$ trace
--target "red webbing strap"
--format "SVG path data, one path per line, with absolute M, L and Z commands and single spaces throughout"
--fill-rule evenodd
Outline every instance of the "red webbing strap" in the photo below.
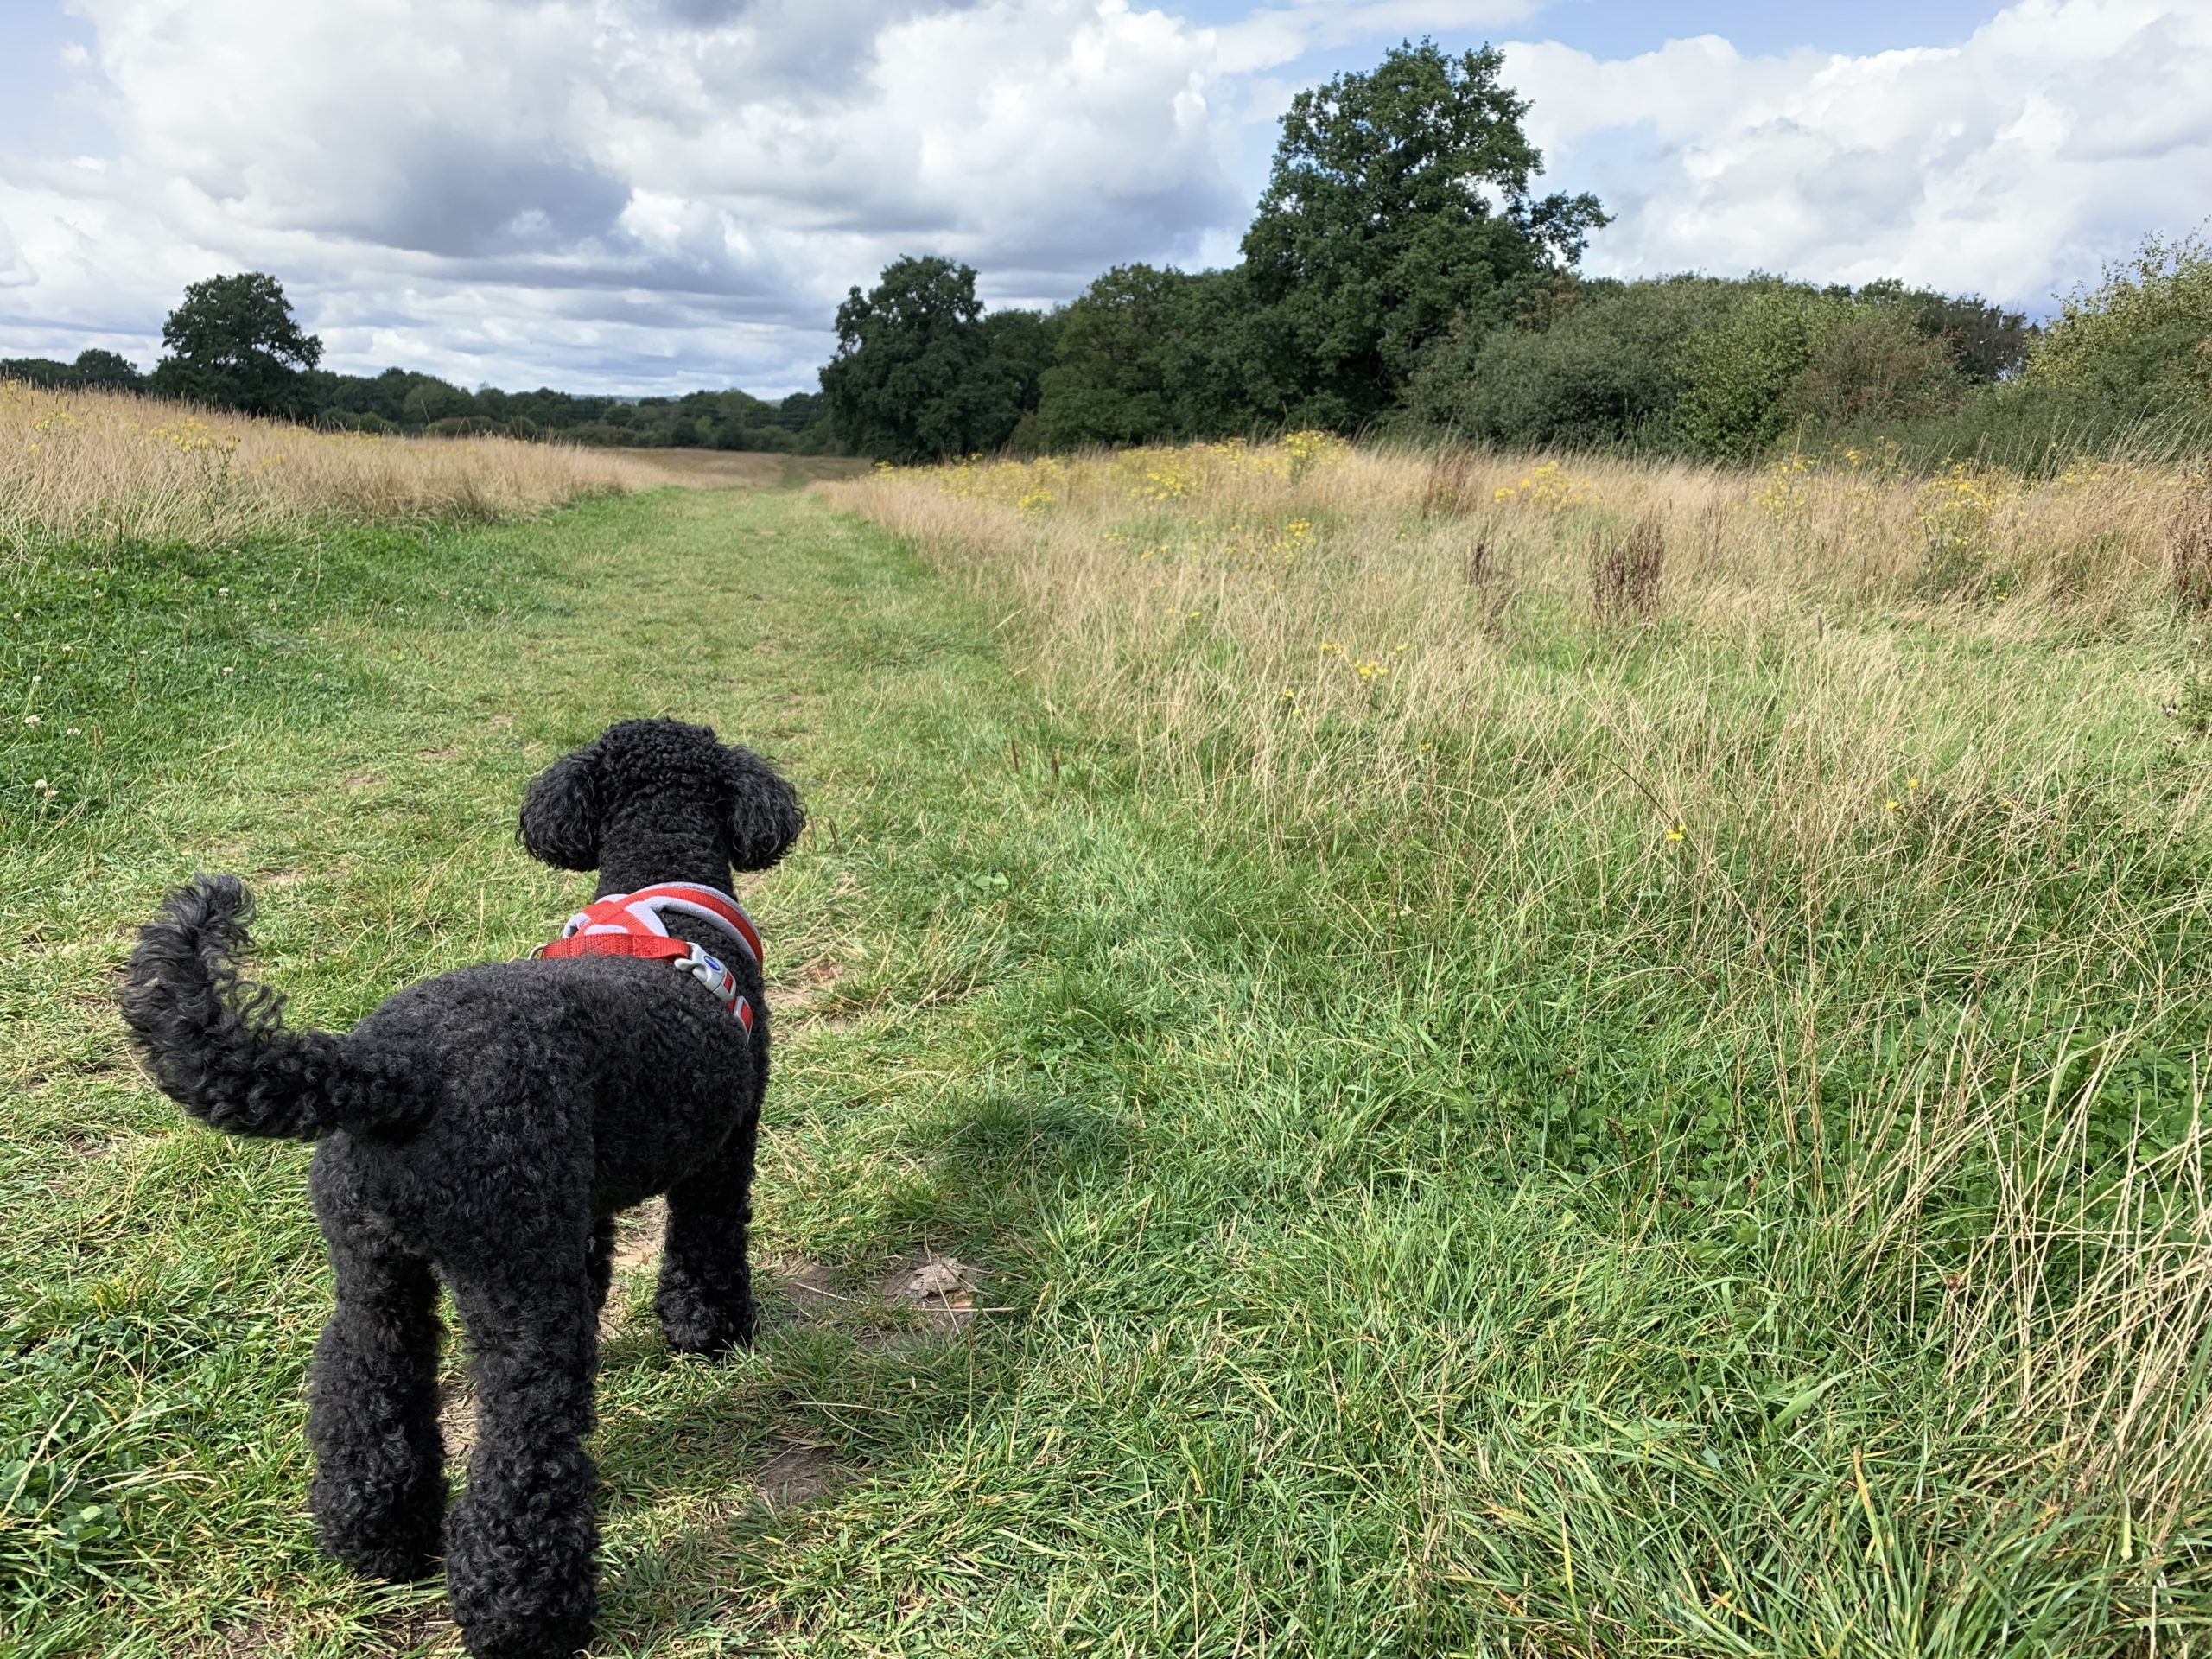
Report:
M 580 934 L 553 941 L 542 947 L 538 954 L 544 957 L 555 958 L 588 956 L 616 956 L 652 960 L 671 960 L 690 957 L 692 948 L 687 942 L 665 936 L 603 933 L 600 934 Z

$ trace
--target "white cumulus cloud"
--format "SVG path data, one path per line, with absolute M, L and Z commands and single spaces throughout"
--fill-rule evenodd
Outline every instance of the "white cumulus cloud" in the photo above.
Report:
M 1228 175 L 1234 121 L 1214 103 L 1216 34 L 1117 0 L 1007 0 L 962 6 L 881 0 L 406 0 L 325 7 L 272 0 L 78 0 L 92 29 L 112 163 L 95 172 L 54 156 L 0 162 L 0 211 L 17 237 L 32 295 L 0 314 L 0 342 L 160 318 L 188 277 L 248 266 L 275 270 L 327 345 L 333 366 L 370 367 L 395 358 L 461 378 L 669 385 L 734 378 L 771 386 L 808 382 L 837 298 L 900 252 L 941 252 L 977 263 L 1001 299 L 1059 298 L 1115 259 L 1191 256 L 1205 234 L 1243 213 L 1244 190 Z
M 2187 230 L 2212 204 L 2212 9 L 2128 0 L 2027 0 L 2000 13 L 1961 45 L 1850 57 L 1807 53 L 1747 60 L 1717 36 L 1681 41 L 1635 58 L 1605 62 L 1554 42 L 1510 47 L 1507 78 L 1535 105 L 1529 124 L 1556 180 L 1597 189 L 1618 221 L 1592 243 L 1589 269 L 1610 274 L 1764 270 L 1853 283 L 1890 275 L 2036 308 L 2151 230 Z
M 1230 259 L 1260 182 L 1274 117 L 1322 53 L 1337 64 L 1431 30 L 1455 47 L 1490 33 L 1572 25 L 1575 9 L 1544 0 L 1269 0 L 1217 27 L 1192 22 L 1166 0 L 69 0 L 91 42 L 0 71 L 0 99 L 23 76 L 96 118 L 97 152 L 0 155 L 0 355 L 106 346 L 150 362 L 162 318 L 188 280 L 242 268 L 276 272 L 338 368 L 423 367 L 461 381 L 643 391 L 735 383 L 769 391 L 810 385 L 837 299 L 899 253 L 940 252 L 976 264 L 997 302 L 1058 301 L 1115 262 Z M 1619 219 L 1592 244 L 1592 269 L 1627 273 L 1762 268 L 1850 282 L 1890 274 L 2033 304 L 2152 227 L 2183 228 L 2212 198 L 2212 5 L 2136 0 L 2022 0 L 1960 46 L 1858 56 L 1745 57 L 1716 37 L 1611 61 L 1554 41 L 1509 47 L 1507 79 L 1535 103 L 1530 126 L 1551 161 L 1546 188 L 1597 190 Z

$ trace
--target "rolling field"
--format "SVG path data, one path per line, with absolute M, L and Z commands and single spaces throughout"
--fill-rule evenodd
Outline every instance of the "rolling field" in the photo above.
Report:
M 253 523 L 203 532 L 207 487 L 137 539 L 26 510 L 5 542 L 0 1077 L 13 1106 L 0 1150 L 0 1654 L 451 1653 L 436 1587 L 364 1587 L 316 1556 L 306 1520 L 301 1380 L 327 1289 L 297 1148 L 231 1141 L 188 1124 L 135 1073 L 109 991 L 132 925 L 194 868 L 236 870 L 260 895 L 259 965 L 303 1024 L 343 1026 L 411 978 L 539 943 L 585 887 L 524 857 L 509 830 L 527 776 L 617 716 L 680 714 L 777 757 L 808 797 L 812 827 L 785 867 L 750 884 L 781 1021 L 758 1189 L 766 1328 L 757 1353 L 719 1365 L 671 1357 L 651 1323 L 651 1238 L 632 1231 L 601 1351 L 606 1654 L 2184 1654 L 2212 1648 L 2212 1215 L 2203 1188 L 2212 703 L 2187 480 L 2088 467 L 2037 486 L 1976 474 L 1915 480 L 1866 461 L 1747 475 L 1376 454 L 1286 443 L 874 475 L 816 488 L 612 491 L 652 475 L 572 476 L 486 510 L 294 495 Z M 451 1439 L 467 1433 L 466 1375 L 451 1364 Z

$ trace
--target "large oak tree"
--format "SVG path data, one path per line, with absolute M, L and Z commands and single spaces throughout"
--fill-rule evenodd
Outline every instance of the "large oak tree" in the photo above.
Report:
M 154 389 L 166 395 L 263 415 L 301 414 L 302 375 L 316 365 L 323 352 L 321 340 L 301 327 L 276 277 L 264 273 L 247 272 L 189 283 L 182 302 L 163 323 L 162 341 L 168 353 L 154 371 Z
M 1345 73 L 1297 94 L 1285 117 L 1270 181 L 1243 245 L 1254 294 L 1280 313 L 1302 387 L 1294 417 L 1302 423 L 1347 429 L 1387 410 L 1409 379 L 1422 348 L 1459 324 L 1479 331 L 1497 327 L 1579 259 L 1589 232 L 1608 221 L 1595 196 L 1530 194 L 1542 160 L 1521 125 L 1529 106 L 1501 82 L 1502 54 L 1489 48 L 1453 57 L 1427 41 L 1394 48 L 1373 71 Z
M 902 463 L 932 461 L 1000 448 L 1033 401 L 1035 384 L 1046 353 L 1034 314 L 1009 312 L 984 318 L 973 268 L 938 257 L 905 257 L 887 265 L 875 288 L 865 293 L 855 286 L 836 313 L 837 351 L 819 378 L 838 441 L 855 454 Z

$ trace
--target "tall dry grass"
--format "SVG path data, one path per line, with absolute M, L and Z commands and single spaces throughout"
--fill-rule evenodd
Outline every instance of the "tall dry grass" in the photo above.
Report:
M 1988 473 L 1922 479 L 1799 461 L 1752 475 L 1686 466 L 1410 455 L 1296 437 L 1282 447 L 1228 445 L 877 474 L 828 494 L 1020 600 L 1040 662 L 1120 702 L 1133 693 L 1161 720 L 1160 765 L 1185 768 L 1209 740 L 1230 737 L 1252 759 L 1236 771 L 1283 823 L 1332 810 L 1351 745 L 1368 799 L 1431 797 L 1440 782 L 1434 740 L 1450 731 L 1514 734 L 1527 753 L 1519 795 L 1645 802 L 1669 821 L 1745 830 L 1801 868 L 1819 868 L 1916 774 L 1955 800 L 2058 789 L 2109 746 L 2114 715 L 2149 716 L 2162 743 L 2182 734 L 2156 716 L 2180 686 L 2187 664 L 2139 644 L 2152 636 L 2179 648 L 2177 555 L 2209 492 L 2203 480 L 2122 466 L 2082 468 L 2041 486 Z M 1738 664 L 1748 652 L 1774 671 L 1756 766 L 1733 733 Z M 2069 641 L 2065 675 L 1988 671 L 1993 655 Z M 2207 793 L 2192 772 L 2166 827 L 2199 824 Z
M 1714 1174 L 1786 1206 L 1777 1224 L 1807 1274 L 1863 1278 L 1871 1322 L 1910 1309 L 1955 1379 L 1929 1429 L 1986 1501 L 2083 1505 L 2144 1561 L 2212 1526 L 2212 1230 L 2202 1118 L 2212 746 L 2200 701 L 2206 481 L 2168 470 L 2086 463 L 2043 484 L 1985 469 L 1914 478 L 1878 457 L 1793 458 L 1758 474 L 1573 459 L 1390 453 L 1300 435 L 1285 442 L 878 474 L 827 493 L 1015 610 L 1036 669 L 1100 718 L 1129 729 L 1162 791 L 1286 861 L 1327 860 L 1351 842 L 1397 848 L 1403 931 L 1432 917 L 1476 915 L 1503 960 L 1565 925 L 1584 930 L 1593 1004 L 1656 982 L 1685 1058 L 1718 1053 L 1762 1085 L 1735 1105 L 1743 1146 L 1778 1122 L 1789 1166 Z M 1654 1130 L 1652 1205 L 1680 1148 Z M 2113 1067 L 2149 1065 L 2132 1109 Z
M 162 541 L 215 546 L 334 514 L 378 520 L 424 517 L 493 518 L 537 512 L 594 492 L 652 486 L 666 480 L 619 454 L 493 439 L 425 440 L 324 433 L 120 394 L 86 391 L 53 391 L 0 381 L 0 547 L 19 552 L 36 539 Z

